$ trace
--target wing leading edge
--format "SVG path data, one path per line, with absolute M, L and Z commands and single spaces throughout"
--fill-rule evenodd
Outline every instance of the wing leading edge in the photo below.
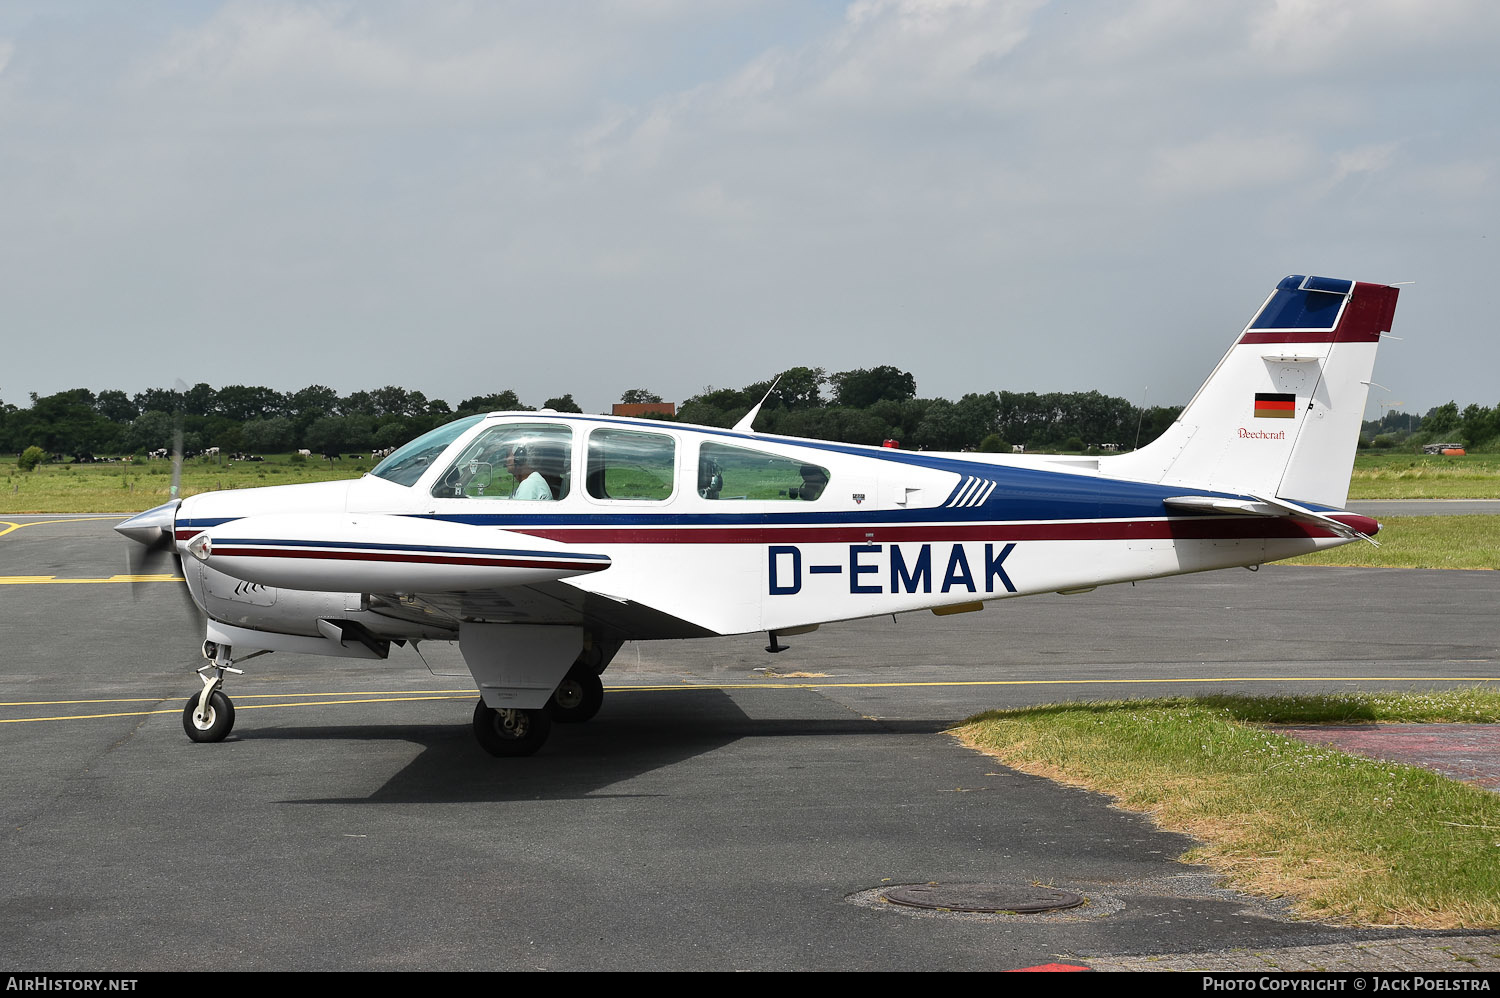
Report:
M 321 514 L 271 514 L 241 518 L 198 533 L 187 545 L 187 552 L 210 567 L 232 577 L 268 586 L 295 590 L 410 593 L 497 589 L 543 583 L 605 570 L 612 564 L 609 556 L 513 532 L 385 514 Z

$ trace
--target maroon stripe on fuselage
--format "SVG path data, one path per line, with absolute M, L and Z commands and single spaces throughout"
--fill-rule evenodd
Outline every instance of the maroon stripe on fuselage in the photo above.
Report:
M 515 531 L 562 543 L 659 544 L 858 543 L 948 541 L 1191 539 L 1228 539 L 1322 537 L 1334 536 L 1331 530 L 1282 518 L 1245 517 L 1223 518 L 1194 517 L 1174 520 L 912 525 L 908 526 L 852 525 L 795 527 L 633 528 L 511 528 Z
M 585 572 L 601 570 L 610 566 L 593 562 L 561 561 L 538 559 L 492 559 L 439 555 L 338 550 L 298 550 L 215 546 L 210 553 L 211 558 L 227 558 L 240 557 L 310 559 L 329 561 L 353 561 L 509 568 L 576 570 Z

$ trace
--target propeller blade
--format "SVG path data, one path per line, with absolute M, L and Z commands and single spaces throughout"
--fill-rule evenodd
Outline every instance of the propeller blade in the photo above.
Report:
M 187 392 L 187 385 L 179 378 L 175 382 L 179 397 L 179 404 L 174 414 L 172 453 L 172 469 L 170 497 L 175 500 L 180 498 L 180 486 L 183 461 L 183 404 L 180 397 Z
M 180 576 L 182 571 L 182 565 L 175 546 L 175 514 L 181 500 L 174 499 L 167 503 L 139 514 L 115 526 L 116 531 L 134 542 L 127 550 L 127 564 L 128 574 L 135 577 L 150 576 Z M 132 599 L 139 599 L 138 583 L 131 583 Z
M 175 587 L 180 599 L 184 601 L 188 614 L 188 619 L 195 621 L 199 626 L 199 633 L 201 637 L 201 626 L 204 619 L 204 613 L 194 600 L 186 581 L 186 567 L 174 545 L 172 549 L 172 559 L 175 575 L 183 578 L 181 585 Z

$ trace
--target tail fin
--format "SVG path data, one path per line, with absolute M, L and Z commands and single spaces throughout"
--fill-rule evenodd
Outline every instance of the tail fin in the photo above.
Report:
M 1335 279 L 1294 275 L 1283 279 L 1176 421 L 1161 437 L 1143 449 L 1100 462 L 1109 476 L 1342 507 L 1346 500 L 1350 475 L 1380 335 L 1391 328 L 1399 288 Z

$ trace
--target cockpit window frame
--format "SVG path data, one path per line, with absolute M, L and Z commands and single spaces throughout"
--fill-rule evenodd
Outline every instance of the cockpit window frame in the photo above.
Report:
M 602 426 L 591 429 L 588 434 L 584 452 L 584 481 L 577 491 L 586 496 L 590 502 L 605 504 L 641 504 L 655 507 L 671 502 L 678 496 L 681 476 L 680 461 L 685 446 L 676 434 L 633 427 Z M 609 440 L 624 442 L 634 437 L 646 444 L 648 438 L 666 441 L 670 446 L 670 459 L 669 463 L 670 487 L 668 492 L 661 496 L 611 494 L 606 482 L 611 467 L 622 467 L 631 461 L 621 458 L 618 451 L 614 452 L 615 461 L 609 462 L 610 452 L 601 448 Z M 646 468 L 647 472 L 654 473 L 656 469 Z
M 439 458 L 487 417 L 481 414 L 448 422 L 425 433 L 404 444 L 374 467 L 368 475 L 402 487 L 414 488 L 420 484 L 423 478 L 439 466 Z M 413 476 L 392 477 L 399 468 L 404 472 L 407 465 L 418 473 Z M 415 464 L 410 463 L 425 455 L 427 459 Z
M 699 444 L 697 458 L 697 494 L 702 499 L 714 502 L 746 502 L 783 504 L 789 501 L 816 502 L 827 496 L 832 473 L 826 466 L 797 457 L 723 441 L 705 440 Z M 745 488 L 746 476 L 742 474 L 735 480 L 728 480 L 723 469 L 733 456 L 741 459 L 733 463 L 748 471 L 754 464 L 762 462 L 784 470 L 780 481 L 768 487 L 773 489 L 784 481 L 785 487 L 776 489 L 776 495 L 753 495 L 739 491 Z M 821 479 L 821 484 L 813 494 L 808 495 L 811 485 Z
M 566 499 L 571 491 L 576 432 L 571 424 L 549 420 L 524 419 L 493 422 L 466 441 L 443 466 L 428 488 L 433 499 L 533 501 L 538 502 L 556 502 Z M 504 464 L 504 455 L 520 452 L 523 447 L 532 454 L 532 475 L 545 483 L 548 495 L 522 495 L 523 483 L 515 481 Z

